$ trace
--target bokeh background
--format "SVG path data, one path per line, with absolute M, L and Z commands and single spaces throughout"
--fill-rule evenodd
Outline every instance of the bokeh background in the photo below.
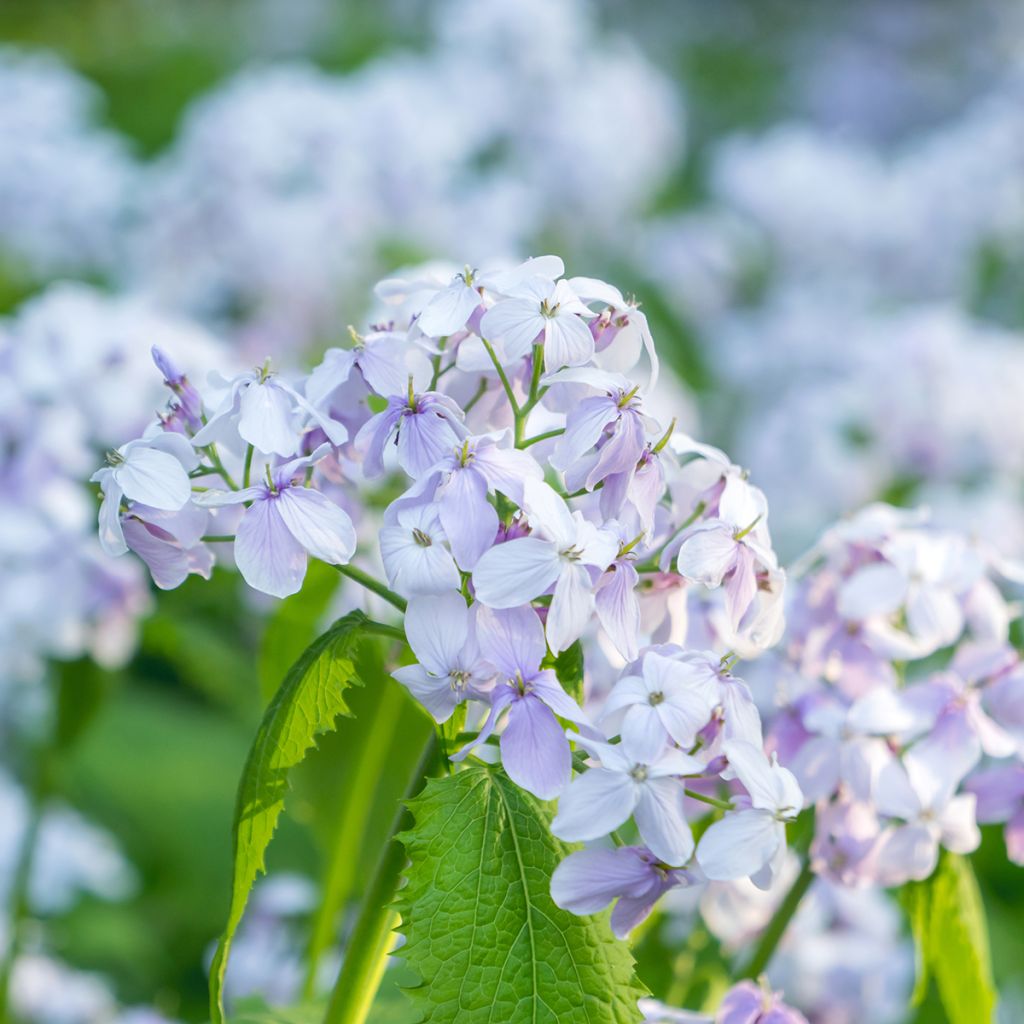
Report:
M 137 564 L 104 560 L 93 538 L 96 497 L 87 481 L 106 449 L 135 435 L 162 401 L 148 347 L 159 343 L 194 375 L 264 361 L 299 369 L 366 316 L 371 283 L 400 266 L 435 258 L 474 263 L 556 250 L 573 273 L 609 278 L 640 297 L 674 378 L 671 398 L 688 430 L 729 450 L 767 492 L 778 549 L 793 559 L 836 517 L 875 499 L 931 506 L 940 522 L 997 540 L 1005 554 L 1024 555 L 1024 10 L 1012 0 L 661 0 L 472 0 L 4 0 L 0 8 L 0 878 L 7 963 L 0 986 L 9 1017 L 58 1024 L 206 1020 L 205 965 L 226 911 L 233 790 L 262 706 L 290 662 L 341 599 L 331 572 L 313 573 L 302 594 L 280 605 L 255 603 L 229 571 L 157 596 Z M 345 721 L 301 770 L 229 975 L 241 1020 L 266 1020 L 259 1001 L 288 1002 L 317 989 L 303 957 L 313 933 L 321 972 L 330 977 L 336 924 L 316 916 L 322 886 L 357 894 L 409 766 L 383 763 L 369 780 L 345 773 L 367 728 L 417 733 L 424 723 L 370 664 L 386 701 L 356 696 L 361 725 Z M 993 834 L 976 858 L 992 927 L 997 977 L 1005 994 L 1022 996 L 1024 886 Z M 893 966 L 870 1019 L 898 1023 L 911 969 L 900 913 L 884 903 L 836 962 L 875 942 Z M 349 876 L 324 879 L 325 852 L 344 838 L 331 796 L 357 783 L 380 813 L 351 842 Z M 641 972 L 662 997 L 684 999 L 662 965 L 680 955 L 713 972 L 722 933 L 643 950 Z M 834 1006 L 816 1011 L 812 984 L 800 999 L 816 1024 L 845 1024 Z M 405 1020 L 389 979 L 376 1014 L 380 1022 Z M 817 967 L 793 954 L 790 975 L 812 978 Z M 911 1017 L 943 1020 L 929 1002 Z

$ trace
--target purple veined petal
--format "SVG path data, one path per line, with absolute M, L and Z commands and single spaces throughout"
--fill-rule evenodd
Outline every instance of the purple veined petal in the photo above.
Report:
M 930 876 L 937 865 L 939 850 L 938 834 L 926 825 L 913 823 L 897 826 L 884 833 L 875 849 L 875 869 L 878 882 L 884 886 L 899 885 L 909 880 L 921 881 Z
M 459 762 L 465 759 L 471 751 L 484 742 L 493 734 L 502 712 L 510 706 L 517 698 L 512 688 L 506 685 L 499 685 L 492 691 L 490 709 L 487 717 L 478 735 L 457 752 L 450 757 L 452 761 Z
M 170 454 L 178 461 L 187 473 L 197 468 L 200 462 L 200 458 L 191 441 L 183 435 L 172 430 L 161 430 L 151 434 L 152 427 L 147 432 L 146 444 L 150 447 Z
M 159 538 L 149 531 L 142 521 L 129 517 L 124 524 L 125 538 L 128 545 L 147 565 L 156 586 L 164 591 L 179 587 L 191 572 L 196 572 L 208 580 L 213 564 L 213 555 L 206 549 L 201 549 L 196 555 L 172 542 Z
M 370 418 L 359 430 L 354 441 L 355 447 L 362 457 L 364 473 L 369 477 L 381 475 L 385 469 L 383 458 L 385 448 L 402 416 L 402 411 L 405 406 L 405 398 L 389 398 L 388 407 Z
M 597 739 L 594 735 L 582 734 L 567 729 L 566 734 L 569 739 L 580 746 L 593 758 L 599 761 L 604 768 L 623 774 L 628 774 L 634 766 L 635 760 L 627 756 L 621 744 L 616 745 Z
M 408 475 L 415 478 L 427 473 L 446 457 L 459 442 L 459 438 L 447 421 L 431 412 L 422 412 L 404 415 L 400 422 L 397 444 L 397 456 L 399 464 Z
M 561 560 L 553 543 L 534 537 L 521 537 L 495 546 L 483 554 L 474 567 L 472 576 L 476 598 L 481 604 L 500 609 L 516 607 L 534 599 L 547 590 L 558 578 L 561 568 Z
M 731 740 L 723 743 L 723 751 L 728 759 L 730 766 L 749 794 L 754 807 L 774 812 L 779 809 L 779 791 L 773 772 L 773 766 L 762 750 L 742 741 Z
M 736 550 L 735 567 L 725 585 L 726 610 L 733 628 L 738 629 L 741 621 L 757 594 L 757 580 L 754 554 L 746 544 L 739 544 Z
M 346 426 L 324 414 L 310 403 L 307 398 L 280 378 L 270 378 L 276 388 L 290 398 L 295 407 L 299 408 L 323 430 L 332 445 L 339 446 L 348 440 L 348 430 Z
M 639 788 L 638 800 L 633 815 L 643 841 L 655 856 L 669 865 L 680 866 L 688 862 L 694 850 L 694 840 L 683 810 L 683 785 L 676 780 L 669 778 L 648 778 Z
M 726 678 L 719 682 L 719 694 L 724 713 L 724 735 L 726 739 L 734 739 L 746 741 L 756 747 L 763 748 L 763 736 L 761 718 L 748 686 L 739 679 Z
M 650 692 L 646 681 L 639 676 L 632 675 L 623 677 L 616 682 L 608 696 L 599 720 L 604 721 L 623 709 L 638 703 L 646 703 Z
M 138 518 L 170 534 L 181 548 L 190 548 L 198 544 L 207 530 L 209 515 L 206 509 L 198 506 L 194 502 L 190 502 L 177 511 L 161 510 L 138 503 L 134 504 L 131 511 Z
M 294 537 L 281 518 L 274 500 L 257 500 L 243 515 L 236 532 L 234 555 L 237 566 L 245 581 L 255 589 L 276 597 L 286 597 L 300 590 L 307 566 L 307 552 Z
M 530 682 L 532 692 L 557 715 L 576 724 L 588 724 L 588 718 L 573 698 L 566 693 L 552 670 L 544 670 L 536 675 Z
M 240 414 L 238 424 L 238 434 L 261 454 L 274 454 L 284 457 L 294 456 L 299 444 L 299 435 L 295 425 L 295 405 L 287 391 L 277 386 L 276 378 L 270 377 L 265 381 L 254 381 L 241 392 L 239 403 Z
M 632 813 L 638 796 L 638 787 L 627 774 L 602 768 L 592 768 L 572 781 L 561 796 L 557 813 L 551 824 L 552 833 L 562 839 L 569 841 L 584 841 L 596 839 L 609 834 L 624 823 Z
M 448 287 L 438 291 L 425 306 L 416 322 L 420 329 L 429 337 L 444 337 L 462 330 L 467 322 L 481 302 L 480 294 L 459 275 Z
M 859 621 L 878 615 L 889 615 L 902 607 L 907 595 L 907 581 L 903 573 L 893 565 L 884 562 L 870 564 L 858 570 L 841 585 L 839 592 L 837 606 L 840 615 L 847 619 Z
M 612 530 L 598 527 L 583 517 L 581 512 L 575 511 L 573 517 L 576 533 L 575 547 L 581 552 L 580 561 L 585 564 L 604 571 L 615 561 L 620 545 L 619 539 Z
M 413 598 L 409 601 L 405 617 L 405 630 L 409 644 L 421 665 L 436 676 L 446 676 L 458 664 L 459 658 L 469 639 L 469 610 L 461 594 L 454 592 Z
M 451 685 L 447 676 L 441 677 L 430 675 L 422 665 L 410 665 L 399 668 L 391 675 L 408 690 L 427 710 L 437 723 L 441 724 L 449 719 L 460 701 L 458 695 Z
M 620 847 L 612 849 L 591 848 L 574 852 L 564 859 L 554 871 L 551 881 L 551 895 L 557 906 L 580 915 L 592 914 L 600 911 L 615 899 L 625 895 L 641 896 L 651 889 L 655 871 L 651 864 L 643 857 L 640 849 L 635 847 Z
M 676 748 L 669 747 L 659 757 L 648 764 L 648 778 L 655 779 L 674 777 L 700 775 L 704 774 L 706 770 L 706 765 L 696 757 Z M 634 753 L 627 748 L 627 753 Z
M 719 499 L 719 518 L 737 530 L 746 530 L 759 518 L 763 520 L 767 513 L 767 504 L 764 494 L 741 476 L 731 472 L 726 478 L 725 485 Z
M 930 733 L 913 745 L 905 754 L 903 760 L 910 783 L 924 808 L 935 808 L 947 802 L 965 777 L 978 763 L 982 754 L 981 744 L 961 708 L 944 714 Z
M 280 517 L 295 538 L 309 554 L 329 564 L 348 564 L 356 548 L 356 537 L 354 527 L 347 513 L 321 493 L 310 488 L 300 487 L 287 487 L 275 499 Z
M 406 355 L 406 346 L 404 340 L 397 338 L 383 337 L 378 340 L 366 343 L 360 352 L 356 352 L 356 363 L 368 386 L 377 394 L 383 397 L 404 395 L 407 389 L 410 372 Z
M 391 586 L 404 596 L 431 595 L 460 589 L 461 577 L 449 551 L 439 541 L 433 540 L 425 546 L 412 538 L 411 530 L 404 526 L 384 528 L 380 530 L 379 541 L 384 566 Z
M 502 294 L 521 287 L 526 283 L 540 278 L 545 282 L 546 294 L 554 281 L 564 275 L 564 263 L 560 257 L 551 254 L 542 256 L 529 258 L 515 267 L 503 270 L 485 271 L 480 277 L 481 282 L 487 290 Z
M 636 761 L 646 764 L 656 761 L 665 749 L 669 738 L 668 734 L 656 709 L 646 702 L 636 704 L 629 708 L 622 722 L 621 728 L 622 744 Z
M 552 651 L 556 655 L 568 648 L 584 631 L 594 611 L 594 598 L 590 576 L 586 568 L 578 563 L 565 563 L 556 583 L 554 593 L 547 617 L 546 628 L 547 641 Z
M 950 800 L 939 817 L 939 825 L 941 832 L 941 844 L 951 852 L 963 855 L 973 852 L 980 845 L 981 836 L 976 817 L 976 797 L 972 794 L 959 794 Z
M 123 450 L 125 461 L 112 468 L 112 476 L 127 498 L 159 509 L 178 510 L 191 498 L 191 483 L 187 473 L 179 460 L 171 454 L 142 443 L 125 445 Z
M 728 527 L 716 520 L 697 526 L 684 537 L 677 556 L 677 571 L 685 578 L 711 588 L 719 587 L 724 576 L 734 564 L 738 545 Z
M 729 813 L 708 827 L 697 846 L 697 862 L 710 880 L 727 881 L 748 877 L 758 872 L 775 855 L 778 845 L 777 823 L 772 813 L 764 810 L 748 809 Z
M 624 940 L 628 938 L 630 932 L 638 926 L 647 918 L 654 907 L 663 894 L 664 890 L 656 884 L 652 884 L 644 895 L 635 897 L 625 896 L 619 899 L 610 916 L 610 923 L 613 933 L 620 939 Z
M 964 627 L 964 614 L 960 603 L 950 591 L 936 586 L 917 585 L 910 588 L 906 606 L 908 631 L 916 637 L 930 642 L 936 647 L 944 647 L 956 641 Z
M 486 481 L 478 474 L 467 468 L 457 468 L 450 473 L 446 482 L 442 484 L 435 494 L 440 519 L 456 562 L 463 571 L 471 572 L 480 557 L 494 544 L 499 525 L 497 513 L 487 499 Z
M 540 466 L 528 452 L 504 448 L 500 448 L 496 445 L 479 445 L 475 451 L 472 463 L 473 470 L 483 476 L 490 490 L 503 493 L 517 504 L 523 504 L 523 485 L 528 478 L 538 481 L 543 480 L 543 471 Z
M 552 466 L 560 470 L 566 470 L 585 454 L 591 450 L 604 433 L 605 427 L 619 416 L 619 410 L 615 399 L 609 396 L 601 395 L 584 399 L 569 413 L 564 434 L 559 438 L 551 459 Z
M 103 496 L 98 515 L 99 541 L 102 549 L 108 556 L 117 557 L 126 553 L 128 549 L 122 527 L 120 509 L 123 493 L 109 469 L 103 469 L 93 476 L 92 481 L 100 483 Z
M 490 341 L 501 340 L 506 365 L 525 357 L 544 331 L 547 320 L 541 315 L 539 301 L 531 298 L 510 298 L 501 300 L 485 313 L 481 320 L 480 329 L 483 337 Z
M 212 490 L 195 493 L 192 498 L 194 504 L 203 508 L 215 508 L 263 500 L 268 493 L 265 484 L 236 490 Z
M 530 479 L 523 483 L 523 506 L 532 527 L 554 542 L 560 550 L 572 547 L 577 540 L 578 524 L 573 518 L 565 502 L 550 485 L 542 481 Z
M 484 605 L 478 608 L 476 620 L 476 636 L 481 656 L 507 678 L 514 678 L 517 674 L 531 680 L 536 674 L 547 650 L 545 642 L 543 625 L 532 607 L 525 604 L 519 607 L 495 610 Z
M 620 654 L 628 661 L 634 661 L 638 655 L 638 637 L 641 631 L 641 616 L 639 600 L 635 591 L 639 577 L 633 565 L 624 561 L 615 563 L 600 577 L 595 594 L 595 606 L 600 623 Z
M 305 388 L 306 397 L 314 406 L 323 404 L 334 391 L 348 381 L 356 359 L 356 352 L 350 349 L 330 348 L 325 353 L 323 359 L 313 370 L 306 381 Z
M 553 799 L 561 793 L 571 777 L 571 753 L 568 742 L 553 713 L 541 700 L 529 694 L 511 704 L 508 721 L 500 739 L 502 762 L 506 772 L 517 785 L 543 800 Z
M 545 320 L 544 364 L 546 373 L 550 373 L 564 366 L 580 366 L 589 362 L 594 357 L 595 345 L 593 336 L 587 323 L 574 313 L 561 311 L 554 317 Z

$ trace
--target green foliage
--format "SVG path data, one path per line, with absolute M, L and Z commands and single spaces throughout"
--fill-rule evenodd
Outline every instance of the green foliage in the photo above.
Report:
M 916 945 L 918 965 L 917 981 L 912 999 L 915 1006 L 921 1004 L 927 996 L 930 982 L 934 981 L 950 1024 L 985 1024 L 992 1020 L 996 997 L 992 976 L 986 922 L 979 889 L 969 860 L 944 852 L 938 867 L 928 880 L 904 886 L 901 899 L 907 911 Z
M 581 642 L 578 640 L 552 660 L 556 675 L 566 692 L 578 702 L 582 704 L 583 696 L 584 670 L 584 656 Z
M 549 814 L 544 805 L 513 785 L 501 771 L 477 765 L 452 776 L 429 782 L 423 794 L 410 803 L 416 825 L 401 836 L 409 856 L 408 883 L 398 896 L 407 941 L 400 954 L 425 983 L 408 991 L 428 1024 L 473 1024 L 498 1021 L 509 1024 L 625 1024 L 642 1019 L 635 1002 L 647 992 L 634 976 L 632 957 L 625 945 L 614 938 L 604 917 L 581 918 L 557 908 L 548 894 L 552 870 L 572 848 L 550 835 Z
M 289 769 L 303 760 L 318 734 L 332 730 L 336 717 L 349 714 L 346 691 L 353 685 L 360 685 L 354 661 L 362 634 L 361 628 L 366 618 L 356 610 L 336 622 L 309 647 L 293 665 L 264 716 L 244 768 L 236 803 L 234 823 L 234 868 L 228 921 L 213 960 L 210 974 L 211 1014 L 215 1024 L 223 1021 L 222 989 L 231 942 L 240 922 L 252 885 L 264 868 L 264 855 L 284 804 Z

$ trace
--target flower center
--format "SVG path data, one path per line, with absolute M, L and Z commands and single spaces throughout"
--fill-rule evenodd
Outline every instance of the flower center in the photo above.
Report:
M 449 674 L 450 688 L 455 692 L 459 692 L 465 688 L 469 679 L 469 673 L 464 670 L 452 670 Z
M 629 772 L 630 777 L 637 782 L 644 782 L 648 777 L 648 766 L 641 764 L 635 764 Z
M 558 303 L 550 304 L 548 300 L 544 299 L 541 303 L 540 308 L 540 314 L 546 318 L 551 319 L 557 316 L 558 311 L 560 304 Z
M 663 702 L 665 698 L 663 692 L 657 691 L 648 695 L 648 702 L 650 706 L 654 707 Z
M 432 538 L 423 531 L 418 528 L 413 528 L 412 532 L 412 536 L 415 542 L 420 546 L 426 548 L 432 546 Z

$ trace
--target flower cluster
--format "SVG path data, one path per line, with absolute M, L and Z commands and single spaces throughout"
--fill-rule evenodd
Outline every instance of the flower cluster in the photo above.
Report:
M 498 748 L 507 774 L 540 799 L 561 799 L 552 830 L 567 840 L 595 840 L 631 825 L 639 844 L 574 853 L 554 877 L 555 900 L 584 913 L 617 898 L 616 930 L 627 932 L 666 890 L 699 877 L 743 878 L 768 886 L 786 851 L 785 825 L 804 804 L 793 775 L 764 753 L 760 719 L 747 686 L 730 672 L 736 661 L 770 647 L 780 636 L 785 578 L 772 549 L 764 497 L 723 454 L 656 422 L 644 409 L 659 368 L 646 318 L 634 303 L 600 280 L 563 277 L 562 260 L 547 255 L 516 265 L 383 281 L 376 291 L 393 318 L 351 335 L 352 347 L 330 349 L 308 378 L 289 380 L 266 365 L 200 389 L 159 350 L 154 355 L 173 396 L 167 409 L 140 437 L 117 448 L 94 478 L 102 490 L 100 540 L 111 555 L 133 550 L 147 563 L 158 586 L 175 587 L 190 573 L 208 575 L 216 553 L 230 550 L 241 574 L 253 588 L 281 598 L 300 589 L 310 554 L 365 583 L 364 571 L 347 567 L 358 545 L 357 523 L 376 533 L 386 584 L 370 584 L 406 610 L 405 632 L 417 662 L 394 673 L 438 722 L 480 723 L 452 760 Z M 584 638 L 591 651 L 595 637 L 623 669 L 597 718 L 559 679 L 559 657 Z M 726 654 L 674 644 L 664 593 L 703 593 L 701 619 L 710 643 L 730 645 Z M 727 811 L 695 844 L 687 816 L 710 805 Z M 404 489 L 373 519 L 374 493 Z M 647 355 L 646 381 L 627 375 Z
M 935 867 L 940 846 L 960 854 L 974 850 L 981 839 L 976 821 L 1008 821 L 1008 846 L 1012 858 L 1021 861 L 1021 768 L 1024 671 L 1007 635 L 1015 611 L 1001 595 L 994 578 L 1020 580 L 1020 570 L 986 545 L 932 526 L 923 514 L 875 505 L 828 531 L 806 560 L 811 566 L 792 596 L 789 636 L 777 666 L 784 706 L 770 726 L 771 740 L 799 780 L 808 803 L 818 807 L 812 857 L 816 871 L 848 884 L 889 886 L 927 877 Z

